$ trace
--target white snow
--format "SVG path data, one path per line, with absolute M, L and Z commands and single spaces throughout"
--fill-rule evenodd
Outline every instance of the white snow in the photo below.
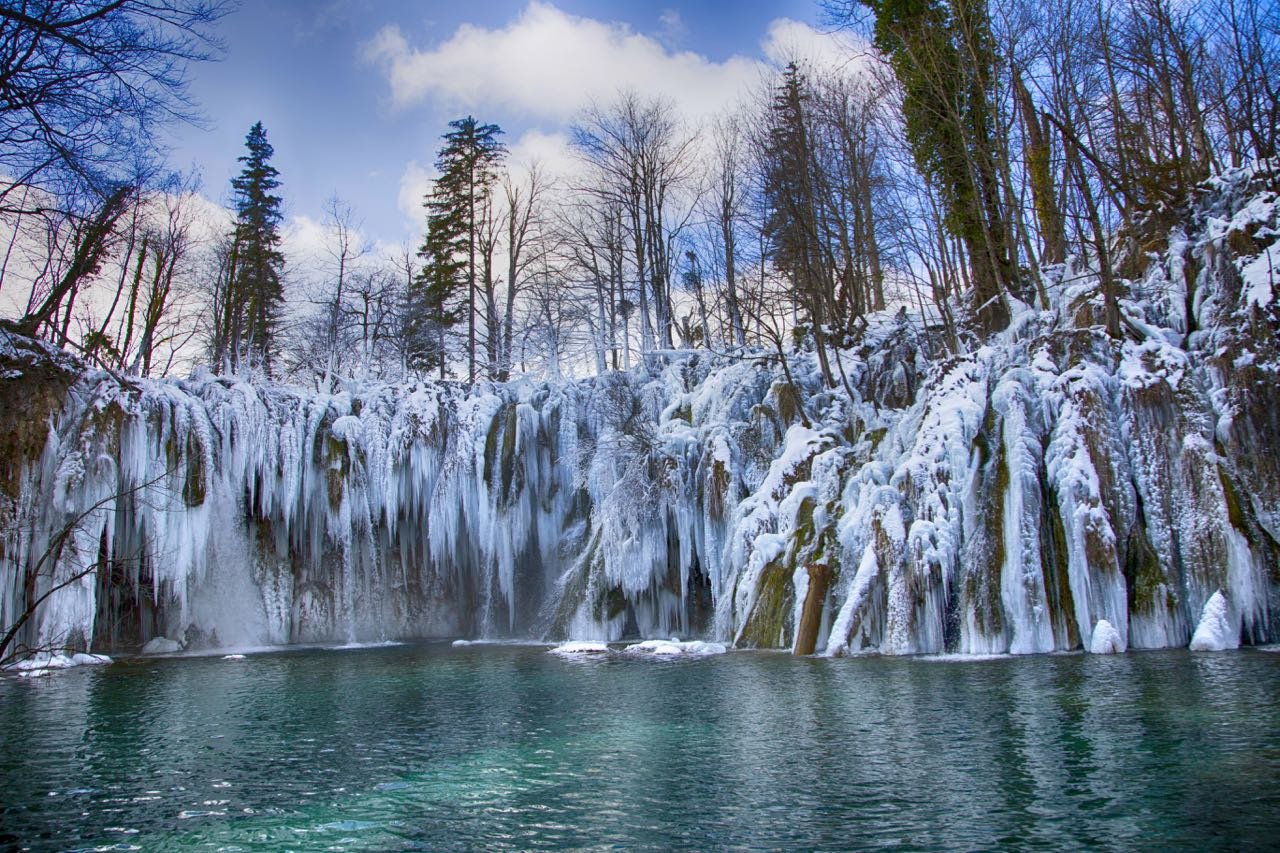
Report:
M 610 648 L 606 643 L 591 641 L 570 641 L 561 644 L 549 650 L 549 653 L 568 658 L 591 657 L 610 654 Z
M 1125 652 L 1125 643 L 1120 634 L 1112 624 L 1107 619 L 1100 619 L 1094 627 L 1089 646 L 1089 651 L 1093 654 L 1118 654 Z
M 23 677 L 41 677 L 49 674 L 53 671 L 85 666 L 99 666 L 113 663 L 111 658 L 105 655 L 82 653 L 39 652 L 30 656 L 6 665 L 4 669 L 14 672 Z
M 675 658 L 682 657 L 703 657 L 723 654 L 727 653 L 727 647 L 720 643 L 697 641 L 683 641 L 673 638 L 669 640 L 648 640 L 626 646 L 623 650 L 623 654 L 640 657 Z
M 837 354 L 855 392 L 823 387 L 812 350 L 787 354 L 795 387 L 788 387 L 774 356 L 755 353 L 735 362 L 692 350 L 653 359 L 652 369 L 571 381 L 390 386 L 352 382 L 335 394 L 319 394 L 207 375 L 187 381 L 128 380 L 86 370 L 51 421 L 46 448 L 21 471 L 21 523 L 0 533 L 0 625 L 21 613 L 27 572 L 68 522 L 79 519 L 56 569 L 37 578 L 36 594 L 53 591 L 23 641 L 30 645 L 81 647 L 100 634 L 97 576 L 74 577 L 106 551 L 118 562 L 122 596 L 144 589 L 155 619 L 145 654 L 309 644 L 358 648 L 396 638 L 474 634 L 488 641 L 535 635 L 578 639 L 556 653 L 599 655 L 631 629 L 646 638 L 706 635 L 715 647 L 740 639 L 761 600 L 764 573 L 784 586 L 779 646 L 792 643 L 819 537 L 833 575 L 817 647 L 824 654 L 992 654 L 1185 645 L 1200 647 L 1274 639 L 1265 556 L 1224 510 L 1227 480 L 1241 488 L 1262 525 L 1273 524 L 1232 443 L 1245 411 L 1213 356 L 1242 371 L 1273 370 L 1266 347 L 1225 338 L 1227 318 L 1275 306 L 1274 248 L 1235 260 L 1244 287 L 1237 293 L 1220 280 L 1212 253 L 1237 229 L 1263 243 L 1275 236 L 1279 204 L 1273 196 L 1240 197 L 1251 172 L 1220 178 L 1221 195 L 1205 228 L 1171 231 L 1168 250 L 1122 303 L 1125 327 L 1143 340 L 1113 341 L 1072 306 L 1095 305 L 1101 291 L 1085 257 L 1051 272 L 1055 311 L 1017 308 L 1014 326 L 965 353 L 897 347 L 921 316 L 871 315 L 858 348 Z M 1130 602 L 1122 566 L 1140 529 L 1162 573 Z M 626 653 L 656 657 L 696 654 L 688 643 L 650 638 Z M 919 381 L 915 404 L 877 403 Z
M 1275 300 L 1277 287 L 1275 263 L 1280 257 L 1272 258 L 1276 247 L 1268 247 L 1245 265 L 1240 271 L 1243 285 L 1245 304 L 1264 309 L 1270 307 Z
M 1214 593 L 1206 602 L 1189 647 L 1192 651 L 1220 651 L 1239 647 L 1239 630 L 1231 616 L 1231 609 L 1227 600 L 1220 589 Z

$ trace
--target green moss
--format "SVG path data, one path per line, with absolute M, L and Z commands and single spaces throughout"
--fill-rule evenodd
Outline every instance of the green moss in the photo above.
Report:
M 501 428 L 504 421 L 504 407 L 497 412 L 492 420 L 487 433 L 485 445 L 483 475 L 486 483 L 493 483 L 493 470 L 497 455 L 498 440 Z
M 791 579 L 792 570 L 778 559 L 766 565 L 759 576 L 754 605 L 740 636 L 739 643 L 746 648 L 780 648 L 784 643 L 784 632 L 791 613 L 794 595 Z
M 803 406 L 799 393 L 792 384 L 784 382 L 775 383 L 771 391 L 776 403 L 777 411 L 783 429 L 799 421 Z
M 341 505 L 344 483 L 350 472 L 350 460 L 348 456 L 346 444 L 328 432 L 325 442 L 326 457 L 324 461 L 327 465 L 327 492 L 330 505 L 335 510 Z
M 752 407 L 750 414 L 751 421 L 760 428 L 767 422 L 773 428 L 779 437 L 783 434 L 785 428 L 778 415 L 772 407 L 765 403 L 761 403 Z
M 1220 464 L 1217 469 L 1222 486 L 1230 524 L 1238 531 L 1247 536 L 1249 529 L 1241 498 L 1231 479 Z
M 722 462 L 718 459 L 712 461 L 706 484 L 706 493 L 705 497 L 708 515 L 714 520 L 721 520 L 724 516 L 730 480 L 728 471 Z
M 867 431 L 866 436 L 871 445 L 872 451 L 876 450 L 887 434 L 888 430 L 884 427 Z
M 516 406 L 512 405 L 507 408 L 506 421 L 502 444 L 501 473 L 501 495 L 508 499 L 510 498 L 515 471 L 515 459 L 516 441 L 518 433 L 518 411 Z
M 122 406 L 115 399 L 100 408 L 91 408 L 87 419 L 88 425 L 95 434 L 103 440 L 106 451 L 113 456 L 118 455 L 121 431 L 126 414 Z
M 1042 478 L 1041 557 L 1042 573 L 1055 629 L 1065 630 L 1065 644 L 1067 648 L 1075 648 L 1082 645 L 1074 615 L 1074 601 L 1070 586 L 1067 541 L 1054 490 Z
M 1009 471 L 1002 443 L 996 442 L 994 458 L 986 468 L 988 481 L 980 510 L 980 519 L 985 521 L 984 535 L 980 549 L 980 556 L 968 569 L 965 579 L 965 594 L 972 607 L 977 628 L 986 635 L 993 636 L 1003 632 L 1002 576 L 1006 557 L 1003 538 L 1003 505 L 1009 486 Z M 981 458 L 991 453 L 989 441 L 984 437 L 985 431 L 980 431 L 975 440 Z
M 1004 541 L 1004 507 L 1010 486 L 1010 474 L 1007 456 L 1002 443 L 998 443 L 995 459 L 994 481 L 991 492 L 991 510 L 992 522 L 991 527 L 994 586 L 997 591 L 991 605 L 995 610 L 999 610 L 998 590 L 1000 585 L 1000 579 L 1007 556 Z
M 805 497 L 801 501 L 796 513 L 796 517 L 792 537 L 791 553 L 798 555 L 814 538 L 815 529 L 814 518 L 816 503 L 811 497 Z
M 1130 612 L 1141 614 L 1152 614 L 1159 607 L 1168 607 L 1172 599 L 1167 590 L 1165 575 L 1157 555 L 1143 527 L 1136 525 L 1130 534 L 1126 555 L 1124 574 L 1129 588 Z

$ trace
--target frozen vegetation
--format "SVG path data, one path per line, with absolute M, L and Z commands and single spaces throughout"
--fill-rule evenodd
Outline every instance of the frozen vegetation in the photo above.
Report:
M 22 636 L 25 643 L 82 649 L 185 649 L 452 636 L 580 641 L 562 654 L 597 653 L 608 640 L 647 639 L 634 654 L 709 654 L 729 646 L 851 654 L 1107 652 L 1173 646 L 1218 649 L 1278 640 L 1280 561 L 1280 357 L 1274 263 L 1278 221 L 1275 172 L 1232 172 L 1205 189 L 1194 221 L 1165 235 L 1123 305 L 1125 339 L 1105 335 L 1097 279 L 1078 258 L 1045 273 L 1053 310 L 1022 308 L 1007 332 L 951 355 L 921 317 L 902 311 L 873 315 L 858 345 L 839 353 L 850 388 L 822 388 L 814 356 L 802 347 L 789 356 L 794 386 L 766 353 L 731 362 L 696 350 L 652 357 L 647 369 L 575 381 L 351 387 L 323 396 L 207 375 L 184 381 L 142 381 L 93 371 L 17 338 L 4 343 L 2 384 L 8 408 L 1 486 L 0 622 L 10 625 L 30 600 L 55 587 Z M 34 569 L 65 529 L 55 574 Z

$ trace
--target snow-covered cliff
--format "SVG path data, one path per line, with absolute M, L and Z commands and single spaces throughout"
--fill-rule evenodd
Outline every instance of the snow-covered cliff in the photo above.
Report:
M 694 352 L 662 354 L 643 371 L 554 384 L 376 386 L 321 396 L 208 376 L 184 382 L 134 380 L 93 372 L 22 339 L 0 340 L 0 624 L 52 589 L 20 637 L 27 644 L 126 649 L 163 635 L 190 647 L 458 636 L 606 639 L 679 635 L 806 652 L 979 653 L 1179 646 L 1218 648 L 1280 636 L 1280 324 L 1274 258 L 1280 253 L 1276 171 L 1231 173 L 1210 185 L 1192 219 L 1150 247 L 1151 264 L 1123 304 L 1127 339 L 1113 340 L 1101 329 L 1097 279 L 1071 263 L 1047 276 L 1054 311 L 1023 310 L 1000 337 L 955 356 L 906 313 L 874 318 L 857 345 L 839 354 L 850 388 L 822 389 L 811 353 L 794 354 L 794 387 L 767 356 L 730 362 Z

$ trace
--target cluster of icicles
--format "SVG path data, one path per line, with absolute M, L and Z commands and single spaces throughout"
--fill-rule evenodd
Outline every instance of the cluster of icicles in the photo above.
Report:
M 1181 646 L 1220 648 L 1271 640 L 1272 554 L 1261 547 L 1268 519 L 1214 446 L 1211 394 L 1198 388 L 1186 353 L 1170 345 L 1125 343 L 1115 360 L 1080 358 L 1080 342 L 1027 332 L 939 370 L 911 406 L 897 409 L 820 388 L 804 356 L 792 366 L 798 393 L 765 361 L 714 364 L 705 357 L 675 358 L 661 371 L 554 384 L 374 386 L 314 395 L 223 379 L 135 382 L 88 374 L 73 385 L 40 457 L 25 466 L 18 512 L 0 554 L 0 609 L 8 623 L 31 597 L 57 585 L 23 635 L 27 644 L 131 649 L 162 635 L 187 648 L 444 637 L 608 640 L 681 636 L 745 647 L 796 648 L 808 607 L 817 653 L 1023 653 Z M 902 367 L 849 355 L 846 367 L 856 389 L 886 387 Z M 56 572 L 24 580 L 54 541 L 62 542 Z

